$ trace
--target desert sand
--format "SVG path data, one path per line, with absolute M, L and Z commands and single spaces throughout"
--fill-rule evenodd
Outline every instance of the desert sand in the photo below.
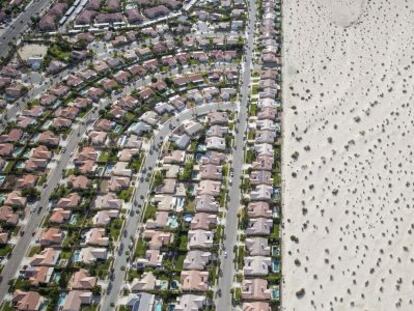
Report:
M 360 310 L 365 311 L 414 310 L 414 77 L 414 0 L 287 0 L 283 5 L 284 46 L 283 67 L 284 140 L 283 157 L 283 256 L 282 309 L 288 311 L 329 310 Z

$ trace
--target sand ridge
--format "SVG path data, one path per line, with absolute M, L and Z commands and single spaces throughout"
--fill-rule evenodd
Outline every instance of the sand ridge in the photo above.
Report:
M 284 84 L 283 89 L 284 112 L 283 125 L 284 131 L 283 166 L 284 181 L 283 264 L 282 303 L 283 310 L 414 310 L 414 155 L 414 77 L 414 1 L 388 0 L 308 0 L 308 1 L 284 1 Z
M 341 27 L 350 27 L 356 24 L 362 20 L 365 9 L 367 4 L 367 0 L 351 0 L 345 1 L 331 1 L 328 3 L 323 3 L 326 5 L 331 22 Z

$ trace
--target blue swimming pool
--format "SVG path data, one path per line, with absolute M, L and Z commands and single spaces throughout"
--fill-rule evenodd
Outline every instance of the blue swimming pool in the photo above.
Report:
M 271 290 L 271 295 L 273 300 L 279 300 L 280 296 L 280 291 L 278 287 L 273 287 Z
M 272 272 L 275 273 L 279 273 L 280 271 L 280 261 L 276 259 L 273 259 L 272 262 Z
M 53 280 L 55 283 L 59 283 L 59 282 L 61 278 L 61 273 L 59 272 L 55 272 L 53 276 Z
M 179 282 L 175 280 L 172 280 L 170 284 L 170 288 L 173 289 L 178 289 L 179 287 Z
M 173 215 L 169 217 L 167 222 L 167 226 L 168 226 L 173 229 L 177 228 L 178 226 L 178 221 L 176 216 L 174 215 Z
M 154 311 L 162 311 L 162 302 L 160 301 L 156 301 L 154 308 Z
M 75 251 L 74 252 L 72 258 L 73 261 L 75 262 L 79 262 L 80 260 L 80 252 L 81 251 L 77 250 Z
M 76 224 L 78 219 L 78 215 L 77 214 L 73 214 L 71 218 L 70 219 L 69 223 L 72 225 Z
M 60 293 L 58 301 L 58 307 L 63 306 L 66 298 L 66 294 L 64 293 Z

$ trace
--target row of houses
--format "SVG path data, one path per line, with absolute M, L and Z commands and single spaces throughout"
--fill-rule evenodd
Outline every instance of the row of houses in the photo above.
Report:
M 21 173 L 26 185 L 39 177 L 35 185 L 40 192 L 48 172 L 54 168 L 53 161 L 66 144 L 69 132 L 93 106 L 102 108 L 107 98 L 111 98 L 110 107 L 99 112 L 100 117 L 87 131 L 78 149 L 72 157 L 63 179 L 53 195 L 49 214 L 43 226 L 38 231 L 14 287 L 15 291 L 11 302 L 17 310 L 37 310 L 46 305 L 56 307 L 62 310 L 80 310 L 83 306 L 99 303 L 100 292 L 114 256 L 114 249 L 130 199 L 142 157 L 142 148 L 153 129 L 167 117 L 188 107 L 213 101 L 234 99 L 237 90 L 227 84 L 234 84 L 238 78 L 238 69 L 211 70 L 207 72 L 193 73 L 189 70 L 170 79 L 154 79 L 132 94 L 124 92 L 140 78 L 147 78 L 160 71 L 162 67 L 175 68 L 182 72 L 182 68 L 193 63 L 228 62 L 237 65 L 238 56 L 235 50 L 192 50 L 166 54 L 169 50 L 174 50 L 174 45 L 169 46 L 167 42 L 157 41 L 152 46 L 149 53 L 143 48 L 115 54 L 123 56 L 105 56 L 91 65 L 72 72 L 29 104 L 28 108 L 17 115 L 16 125 L 7 128 L 1 144 L 13 144 L 13 163 L 12 170 Z M 186 150 L 191 144 L 191 139 L 197 132 L 197 126 L 190 122 L 173 136 L 175 148 Z M 226 140 L 221 129 L 214 128 L 205 143 L 208 154 L 222 150 Z M 9 206 L 14 213 L 18 210 L 15 202 L 24 206 L 28 204 L 22 188 L 14 191 L 6 197 L 4 205 Z M 7 66 L 2 68 L 2 76 L 10 77 L 10 84 L 24 75 L 18 66 Z M 204 37 L 191 41 L 191 35 L 184 41 L 187 46 L 208 47 L 212 38 Z M 60 288 L 61 295 L 56 299 L 41 290 L 46 284 L 54 284 Z M 188 300 L 206 302 L 201 295 L 193 296 L 182 296 L 181 303 L 184 309 Z M 50 62 L 55 68 L 49 72 L 58 72 L 67 66 L 61 62 Z M 231 40 L 222 35 L 214 45 L 225 46 Z M 208 189 L 216 185 L 208 179 L 199 184 Z M 88 34 L 83 34 L 78 37 L 93 43 Z M 6 183 L 10 189 L 14 189 L 10 179 L 7 173 Z M 21 157 L 19 147 L 28 143 L 30 148 L 25 147 Z M 154 63 L 151 58 L 151 52 L 156 55 Z M 48 161 L 41 160 L 37 157 L 46 157 Z M 134 42 L 125 34 L 128 42 Z M 200 209 L 200 220 L 204 217 Z M 186 277 L 191 280 L 192 273 Z M 119 43 L 111 42 L 115 46 Z
M 159 1 L 142 6 L 138 4 L 134 6 L 130 4 L 125 7 L 120 0 L 109 0 L 105 1 L 95 0 L 89 0 L 87 1 L 74 1 L 70 6 L 64 2 L 56 2 L 41 18 L 38 24 L 39 31 L 55 32 L 61 26 L 73 15 L 75 15 L 75 25 L 109 24 L 116 23 L 140 24 L 144 22 L 167 16 L 174 12 L 182 8 L 182 1 L 174 0 L 167 0 Z
M 280 2 L 275 0 L 266 0 L 261 3 L 262 18 L 257 30 L 260 34 L 258 49 L 260 58 L 256 60 L 261 66 L 260 73 L 252 88 L 252 101 L 250 109 L 248 136 L 248 149 L 245 157 L 248 167 L 243 183 L 244 198 L 246 202 L 241 226 L 245 231 L 245 242 L 242 250 L 239 249 L 239 256 L 244 253 L 243 279 L 241 285 L 240 297 L 243 302 L 243 310 L 257 310 L 264 311 L 277 310 L 279 300 L 280 262 L 280 242 L 279 238 L 280 202 L 280 84 L 280 33 L 276 23 L 280 17 Z
M 165 66 L 170 67 L 181 66 L 196 62 L 220 61 L 229 62 L 237 60 L 234 50 L 225 51 L 229 47 L 237 47 L 240 41 L 237 33 L 228 35 L 223 34 L 211 34 L 207 35 L 199 34 L 186 34 L 183 39 L 169 36 L 165 29 L 156 26 L 144 28 L 140 33 L 132 30 L 116 35 L 110 33 L 102 38 L 103 41 L 108 40 L 113 48 L 117 49 L 121 48 L 125 49 L 127 45 L 136 44 L 137 36 L 148 34 L 151 38 L 149 47 L 142 46 L 132 50 L 127 49 L 125 53 L 121 53 L 122 57 L 122 63 L 118 65 L 118 70 L 130 64 L 138 61 L 138 59 L 145 60 L 149 60 L 152 55 L 163 55 L 164 58 L 158 57 L 156 65 L 153 61 L 148 63 L 152 70 Z M 21 60 L 9 64 L 2 69 L 0 73 L 0 91 L 4 96 L 5 101 L 0 101 L 0 107 L 5 108 L 6 103 L 17 100 L 28 93 L 32 86 L 27 80 L 22 78 L 27 70 L 26 65 L 30 67 L 34 64 L 23 62 Z M 77 64 L 88 59 L 91 55 L 86 48 L 93 49 L 92 43 L 98 39 L 91 33 L 79 33 L 75 36 L 62 39 L 69 45 L 76 48 L 72 48 L 70 54 L 70 63 Z M 66 69 L 70 64 L 60 59 L 54 59 L 49 52 L 47 57 L 52 60 L 44 67 L 47 74 L 56 74 Z M 211 48 L 211 44 L 216 47 L 224 50 L 216 51 L 209 53 L 204 51 Z M 54 5 L 58 8 L 52 12 L 59 11 L 63 5 L 59 3 Z M 169 39 L 163 41 L 158 38 L 163 36 Z M 166 55 L 173 50 L 179 53 Z M 93 79 L 94 75 L 85 69 L 86 71 Z M 194 55 L 188 52 L 194 51 Z M 35 62 L 38 64 L 39 60 Z
M 44 114 L 46 109 L 53 107 L 58 107 L 53 114 L 54 118 L 48 121 L 48 128 L 53 129 L 41 133 L 35 137 L 34 141 L 55 147 L 59 146 L 59 135 L 53 132 L 58 133 L 62 130 L 69 130 L 79 113 L 91 106 L 92 100 L 96 101 L 106 94 L 101 88 L 91 87 L 86 93 L 86 97 L 77 97 L 67 105 L 62 105 L 62 100 L 70 93 L 71 88 L 79 86 L 83 81 L 82 74 L 76 75 L 71 74 L 65 78 L 64 83 L 56 85 L 39 97 L 38 104 L 24 111 L 17 119 L 17 125 L 23 130 L 35 125 Z M 25 169 L 29 172 L 46 169 L 48 161 L 52 156 L 46 146 L 40 146 L 32 151 L 34 156 L 29 158 L 25 164 Z M 125 71 L 121 71 L 114 75 L 114 79 L 103 79 L 102 85 L 106 91 L 110 91 L 113 80 L 118 81 L 124 85 L 128 83 L 124 76 L 130 77 L 137 74 L 146 75 L 146 69 L 142 66 L 137 64 L 132 66 Z M 116 118 L 121 118 L 138 104 L 138 100 L 130 96 L 123 96 L 109 113 Z M 7 134 L 9 138 L 4 137 L 4 143 L 2 147 L 1 155 L 6 157 L 12 155 L 14 147 L 11 143 L 21 141 L 22 131 L 16 129 Z M 109 58 L 104 61 L 99 61 L 94 64 L 98 71 L 114 70 L 123 62 L 119 58 Z M 191 98 L 198 103 L 212 98 L 219 91 L 214 88 L 204 89 L 202 94 L 195 90 L 191 94 Z M 144 101 L 156 92 L 164 91 L 168 85 L 160 82 L 154 84 L 154 88 L 143 88 L 140 93 Z M 196 76 L 182 76 L 173 80 L 175 85 L 180 87 L 189 82 L 198 82 Z M 36 183 L 36 176 L 30 174 L 18 180 L 25 188 Z M 99 144 L 105 139 L 105 135 L 95 132 L 91 134 L 91 139 L 94 144 Z M 177 108 L 182 109 L 185 101 L 180 96 L 176 96 L 171 99 L 171 104 L 175 104 Z M 222 98 L 226 100 L 235 94 L 235 90 L 222 89 Z M 138 122 L 134 131 L 139 133 L 149 127 L 144 123 Z M 81 172 L 93 169 L 88 161 L 80 168 Z M 161 103 L 156 106 L 157 110 L 172 109 Z M 93 77 L 99 73 L 90 71 L 84 72 L 85 80 L 88 72 Z M 144 117 L 148 123 L 151 118 L 149 111 Z M 16 219 L 14 215 L 7 212 L 5 217 Z M 216 81 L 214 72 L 211 80 Z
M 91 102 L 85 101 L 82 106 L 71 103 L 63 107 L 41 105 L 35 101 L 16 115 L 16 119 L 10 121 L 0 137 L 0 170 L 1 174 L 0 183 L 0 200 L 2 205 L 0 209 L 0 219 L 3 235 L 3 247 L 9 254 L 12 250 L 12 246 L 17 243 L 19 238 L 16 234 L 20 225 L 24 226 L 33 211 L 33 204 L 38 198 L 42 189 L 47 183 L 48 173 L 56 167 L 54 163 L 62 147 L 66 142 L 66 136 L 72 125 L 76 123 L 78 116 L 89 108 Z M 62 101 L 69 88 L 57 86 L 50 89 L 50 93 L 58 102 Z M 9 239 L 11 244 L 7 245 Z M 10 204 L 13 200 L 16 203 Z
M 40 247 L 39 251 L 30 257 L 21 272 L 21 278 L 28 281 L 31 289 L 35 289 L 43 284 L 56 282 L 56 268 L 65 270 L 69 268 L 95 270 L 100 266 L 105 265 L 111 259 L 115 238 L 113 234 L 114 222 L 119 228 L 122 224 L 122 211 L 127 205 L 131 188 L 134 184 L 135 175 L 139 168 L 139 163 L 142 159 L 141 149 L 145 139 L 135 131 L 132 120 L 136 118 L 138 122 L 147 126 L 149 132 L 156 126 L 164 114 L 184 109 L 188 98 L 184 95 L 175 95 L 171 102 L 176 104 L 161 103 L 155 104 L 154 109 L 133 118 L 128 121 L 124 118 L 117 119 L 110 111 L 123 109 L 127 113 L 136 113 L 140 101 L 130 95 L 125 95 L 112 103 L 87 132 L 83 142 L 73 157 L 73 163 L 67 167 L 65 178 L 57 191 L 57 196 L 52 202 L 52 207 L 44 229 L 39 232 L 36 247 Z M 97 299 L 96 290 L 92 293 L 91 288 L 73 289 L 64 287 L 65 296 L 61 300 L 63 310 L 76 310 L 75 305 L 88 305 Z M 18 304 L 19 297 L 25 301 L 22 289 L 18 289 L 13 303 Z M 196 128 L 186 124 L 188 136 L 194 135 Z M 208 87 L 214 96 L 220 96 L 220 90 L 214 87 Z M 94 286 L 102 281 L 96 271 L 92 277 L 98 280 Z M 62 115 L 62 109 L 57 108 L 58 115 Z M 29 296 L 34 291 L 23 291 Z M 44 302 L 43 298 L 39 296 L 39 302 Z M 112 136 L 116 133 L 116 141 Z M 82 225 L 86 220 L 87 226 Z M 69 112 L 63 114 L 68 116 Z
M 170 145 L 165 151 L 160 161 L 161 165 L 158 174 L 160 179 L 156 184 L 148 204 L 142 238 L 138 243 L 139 256 L 130 267 L 130 275 L 135 275 L 127 289 L 133 293 L 128 297 L 127 304 L 131 307 L 138 297 L 147 297 L 152 290 L 162 289 L 173 291 L 179 290 L 180 295 L 173 301 L 162 301 L 152 294 L 152 299 L 165 305 L 174 303 L 174 310 L 201 310 L 212 302 L 206 296 L 214 287 L 217 264 L 217 253 L 221 229 L 219 214 L 225 203 L 224 197 L 226 180 L 229 144 L 225 137 L 229 134 L 229 113 L 222 111 L 209 113 L 201 120 L 189 120 L 176 129 L 170 137 Z M 185 145 L 176 144 L 181 136 L 189 136 L 189 143 Z M 171 277 L 163 289 L 160 278 L 164 274 Z M 169 268 L 171 258 L 175 258 L 173 262 L 173 269 Z M 164 273 L 154 275 L 153 268 Z

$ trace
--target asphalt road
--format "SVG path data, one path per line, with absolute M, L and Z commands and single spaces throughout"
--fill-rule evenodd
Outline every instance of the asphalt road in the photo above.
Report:
M 232 300 L 230 291 L 233 287 L 234 272 L 234 256 L 233 249 L 236 244 L 237 240 L 238 221 L 237 214 L 239 209 L 241 197 L 240 187 L 241 183 L 242 168 L 244 160 L 243 155 L 243 151 L 245 143 L 245 132 L 247 128 L 248 109 L 250 88 L 251 70 L 252 56 L 254 40 L 254 27 L 256 20 L 256 5 L 255 0 L 249 0 L 249 16 L 247 28 L 247 43 L 244 58 L 242 81 L 241 89 L 240 106 L 236 131 L 233 156 L 232 167 L 234 174 L 231 185 L 229 189 L 229 198 L 224 230 L 223 248 L 227 253 L 226 257 L 223 251 L 220 255 L 221 269 L 222 273 L 218 281 L 218 291 L 222 293 L 216 296 L 215 302 L 216 310 L 232 310 Z
M 99 108 L 94 111 L 89 113 L 84 119 L 84 121 L 73 130 L 70 135 L 65 150 L 56 161 L 56 165 L 51 171 L 45 186 L 41 191 L 41 198 L 35 205 L 32 211 L 27 224 L 22 230 L 24 230 L 24 234 L 20 238 L 14 248 L 11 256 L 8 260 L 1 274 L 2 280 L 0 283 L 0 301 L 3 301 L 8 289 L 8 282 L 14 278 L 28 249 L 33 237 L 40 225 L 43 218 L 49 213 L 48 206 L 50 196 L 62 178 L 62 170 L 68 165 L 72 152 L 74 152 L 80 141 L 82 136 L 85 132 L 89 120 L 95 120 L 98 116 Z M 43 207 L 39 213 L 35 212 L 39 206 Z
M 10 43 L 15 43 L 23 34 L 31 24 L 31 17 L 35 16 L 45 9 L 50 5 L 52 1 L 48 0 L 33 0 L 24 10 L 12 23 L 4 32 L 0 38 L 0 57 L 6 57 L 11 49 Z
M 160 155 L 161 147 L 166 137 L 171 134 L 173 128 L 177 127 L 185 120 L 193 119 L 194 114 L 201 115 L 207 114 L 208 112 L 222 109 L 234 111 L 238 105 L 231 103 L 213 103 L 200 106 L 190 110 L 186 110 L 166 121 L 158 130 L 154 135 L 150 145 L 150 153 L 147 153 L 143 163 L 141 172 L 146 172 L 141 176 L 144 177 L 143 182 L 136 181 L 134 196 L 132 200 L 134 213 L 128 217 L 124 228 L 128 234 L 122 234 L 118 245 L 123 245 L 123 250 L 120 255 L 117 250 L 114 255 L 115 259 L 113 266 L 112 280 L 110 282 L 110 289 L 109 293 L 103 295 L 100 310 L 108 310 L 115 309 L 111 306 L 112 302 L 116 306 L 119 293 L 124 282 L 125 271 L 128 264 L 128 257 L 125 252 L 129 250 L 129 246 L 131 242 L 130 237 L 136 237 L 137 230 L 142 223 L 141 213 L 137 212 L 138 206 L 144 206 L 150 190 L 150 178 L 146 179 L 145 175 L 150 177 L 154 167 L 156 167 Z M 134 251 L 130 251 L 132 255 Z

